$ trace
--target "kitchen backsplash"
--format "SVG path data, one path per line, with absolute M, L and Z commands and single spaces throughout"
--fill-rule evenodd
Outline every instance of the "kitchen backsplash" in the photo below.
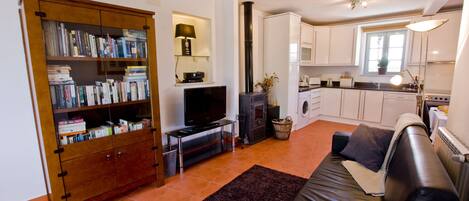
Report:
M 330 78 L 334 81 L 339 81 L 340 77 L 345 72 L 350 72 L 355 82 L 371 82 L 390 83 L 392 75 L 378 76 L 372 76 L 362 75 L 360 67 L 337 67 L 333 66 L 321 67 L 302 66 L 300 69 L 300 76 L 305 74 L 311 77 L 320 77 L 324 82 Z M 454 64 L 430 64 L 428 67 L 427 72 L 426 89 L 442 90 L 451 90 L 451 86 L 453 75 L 454 68 Z M 416 66 L 409 67 L 408 68 L 413 75 L 418 75 L 418 67 Z M 406 72 L 403 75 L 404 80 L 403 83 L 410 83 L 411 81 L 410 77 Z

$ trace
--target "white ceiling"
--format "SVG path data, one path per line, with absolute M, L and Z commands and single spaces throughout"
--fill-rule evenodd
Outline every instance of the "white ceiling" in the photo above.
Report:
M 363 8 L 357 7 L 356 9 L 352 10 L 348 8 L 348 0 L 253 0 L 256 9 L 274 14 L 290 11 L 298 14 L 302 16 L 304 21 L 315 23 L 322 23 L 349 20 L 374 16 L 388 15 L 390 14 L 407 12 L 412 11 L 421 11 L 431 0 L 368 0 L 368 8 Z M 464 0 L 449 0 L 445 7 L 451 7 L 461 5 Z

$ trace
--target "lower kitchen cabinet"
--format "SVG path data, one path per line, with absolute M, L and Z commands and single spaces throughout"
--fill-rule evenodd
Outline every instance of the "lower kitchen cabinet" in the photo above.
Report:
M 383 103 L 384 92 L 380 91 L 364 91 L 363 110 L 362 120 L 370 122 L 379 123 L 381 122 Z
M 417 114 L 417 98 L 415 94 L 401 93 L 386 92 L 384 95 L 382 119 L 381 123 L 385 126 L 394 126 L 397 122 L 400 115 L 406 113 L 412 113 Z
M 336 117 L 340 117 L 341 112 L 342 96 L 342 89 L 328 88 L 322 88 L 321 91 L 321 114 L 324 115 Z
M 341 115 L 339 115 L 343 118 L 354 119 L 358 119 L 359 114 L 360 98 L 361 91 L 359 90 L 350 90 L 344 89 L 342 92 L 342 100 Z

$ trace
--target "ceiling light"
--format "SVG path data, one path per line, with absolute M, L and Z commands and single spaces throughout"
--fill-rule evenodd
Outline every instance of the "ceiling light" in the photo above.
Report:
M 413 23 L 407 25 L 406 27 L 411 30 L 413 31 L 420 32 L 426 32 L 434 29 L 439 27 L 448 21 L 448 19 L 441 19 L 439 20 L 429 20 Z

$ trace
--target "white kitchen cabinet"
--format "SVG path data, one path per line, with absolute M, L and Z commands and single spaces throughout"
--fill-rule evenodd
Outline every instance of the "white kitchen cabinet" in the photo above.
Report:
M 429 35 L 428 52 L 428 61 L 455 61 L 456 59 L 458 39 L 460 27 L 461 19 L 461 11 L 455 11 L 453 12 L 447 12 L 432 16 L 432 19 L 448 19 L 448 22 L 444 24 L 440 27 L 434 30 L 430 31 Z
M 391 127 L 395 125 L 400 115 L 406 113 L 417 113 L 417 99 L 416 94 L 403 93 L 391 92 L 385 92 L 384 95 L 383 108 L 382 119 L 381 123 L 383 126 L 387 126 Z
M 280 117 L 284 118 L 287 116 L 291 116 L 294 122 L 297 122 L 298 104 L 298 99 L 299 67 L 300 62 L 299 58 L 301 26 L 301 16 L 300 16 L 290 12 L 276 15 L 268 16 L 264 18 L 264 67 L 264 72 L 269 75 L 275 73 L 278 75 L 279 79 L 278 83 L 273 86 L 272 94 L 277 101 L 280 107 Z
M 314 63 L 315 49 L 315 43 L 314 45 L 315 39 L 315 35 L 313 26 L 305 23 L 301 23 L 301 56 L 300 54 L 301 60 L 301 65 L 311 65 Z
M 438 62 L 455 61 L 458 40 L 459 34 L 459 28 L 461 20 L 461 11 L 451 11 L 453 12 L 440 13 L 434 16 L 430 17 L 416 17 L 411 20 L 412 23 L 426 20 L 435 19 L 448 19 L 449 21 L 440 27 L 429 32 L 430 33 L 425 33 L 415 32 L 411 31 L 411 37 L 409 50 L 408 57 L 408 65 L 418 65 L 420 58 L 420 54 L 422 54 L 422 64 L 425 58 L 426 42 L 426 34 L 428 34 L 428 62 Z M 423 38 L 422 44 L 420 43 Z M 420 51 L 422 48 L 422 52 Z
M 330 27 L 330 35 L 329 56 L 328 65 L 345 65 L 350 66 L 354 65 L 355 51 L 355 46 L 356 30 L 355 26 L 347 25 L 341 25 L 337 26 Z
M 360 102 L 360 96 L 361 90 L 345 89 L 343 90 L 342 91 L 342 96 L 341 111 L 341 115 L 339 115 L 343 118 L 354 119 L 358 119 Z
M 383 103 L 384 92 L 380 91 L 362 91 L 364 92 L 363 103 L 363 110 L 362 108 L 363 114 L 359 116 L 363 117 L 362 118 L 361 120 L 378 123 L 381 122 Z
M 314 26 L 315 38 L 315 59 L 314 64 L 317 65 L 325 65 L 329 64 L 330 41 L 330 27 L 324 26 L 316 26 L 315 28 Z
M 336 117 L 340 117 L 341 112 L 342 98 L 342 89 L 328 88 L 321 88 L 321 92 L 320 109 L 322 115 L 332 116 Z
M 421 49 L 425 51 L 426 41 L 420 41 L 425 38 L 424 34 L 426 34 L 427 33 L 416 32 L 410 31 L 411 35 L 410 40 L 410 44 L 408 56 L 408 63 L 412 65 L 418 65 L 420 60 Z M 419 22 L 422 21 L 429 20 L 432 18 L 430 17 L 415 17 L 411 19 L 411 23 Z M 425 52 L 422 52 L 422 62 L 424 62 Z
M 310 114 L 310 118 L 315 118 L 319 117 L 320 113 L 321 99 L 321 89 L 315 89 L 311 91 L 311 96 L 310 107 L 311 109 Z

